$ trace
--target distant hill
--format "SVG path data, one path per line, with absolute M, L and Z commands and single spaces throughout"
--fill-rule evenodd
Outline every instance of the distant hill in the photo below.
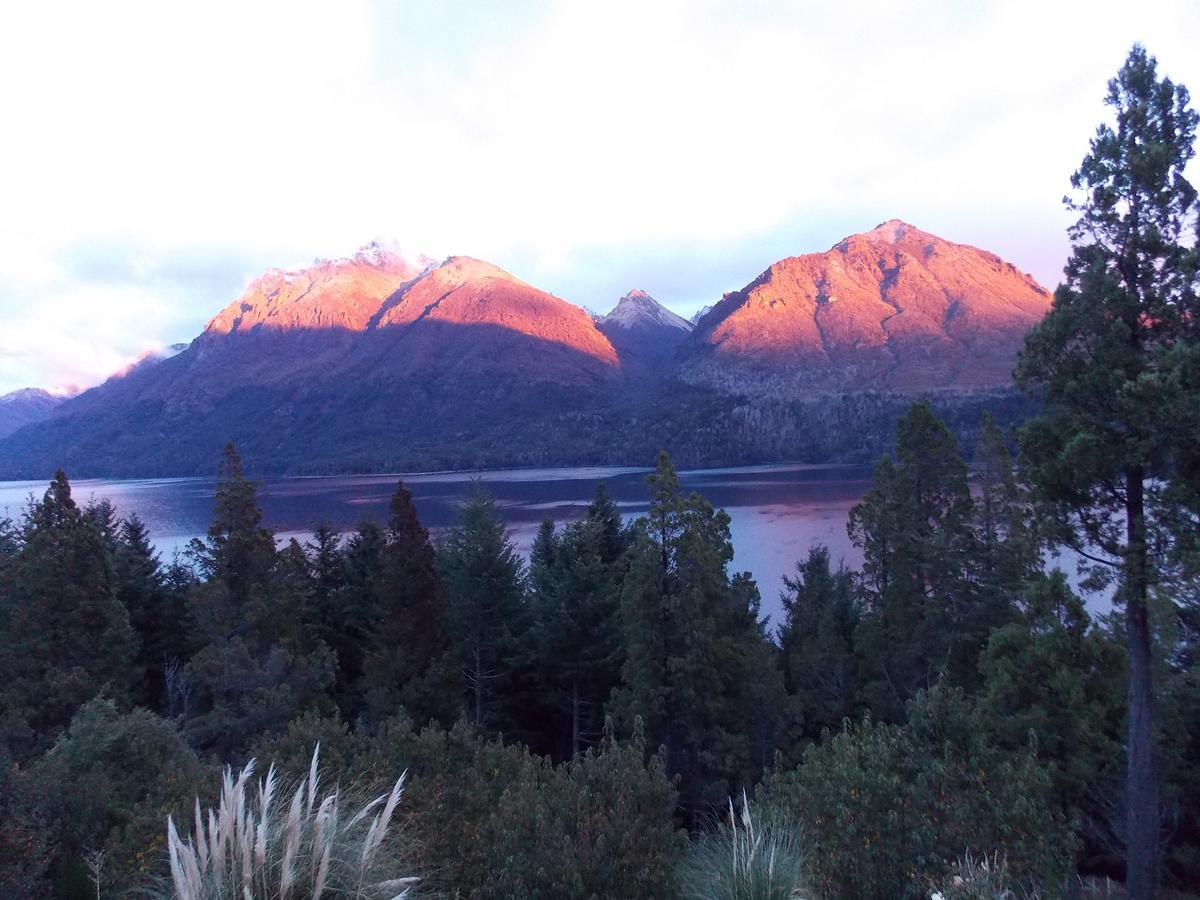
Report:
M 301 271 L 269 270 L 215 316 L 191 344 L 146 357 L 92 390 L 21 422 L 0 439 L 0 477 L 44 477 L 59 465 L 75 476 L 177 475 L 211 471 L 223 444 L 234 439 L 254 471 L 304 473 L 645 462 L 664 446 L 685 466 L 792 460 L 872 460 L 891 437 L 893 420 L 915 395 L 931 395 L 955 427 L 968 438 L 982 407 L 1010 420 L 1022 413 L 1009 379 L 1024 334 L 1049 308 L 1050 294 L 998 257 L 892 220 L 821 253 L 782 260 L 699 316 L 695 328 L 641 291 L 631 291 L 601 318 L 475 258 L 406 259 L 371 245 L 347 259 L 322 260 Z

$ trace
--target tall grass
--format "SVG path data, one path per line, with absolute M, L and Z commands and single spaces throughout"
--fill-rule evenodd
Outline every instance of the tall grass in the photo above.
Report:
M 1025 883 L 1013 877 L 1010 873 L 1007 861 L 1000 853 L 978 856 L 968 852 L 954 864 L 949 875 L 931 896 L 931 900 L 1042 900 L 1046 897 L 1076 897 L 1088 900 L 1115 900 L 1126 897 L 1124 887 L 1105 878 L 1082 878 L 1072 874 L 1066 884 L 1051 885 L 1048 890 L 1033 883 Z
M 756 822 L 744 791 L 739 815 L 730 799 L 727 819 L 709 833 L 701 835 L 693 842 L 679 868 L 679 883 L 682 897 L 698 900 L 799 900 L 811 896 L 806 887 L 806 863 L 800 831 L 794 823 L 775 820 Z
M 390 791 L 361 806 L 353 815 L 344 815 L 345 802 L 337 786 L 323 792 L 318 764 L 319 743 L 313 753 L 308 775 L 290 783 L 281 783 L 273 764 L 255 790 L 250 786 L 255 764 L 252 759 L 235 778 L 230 767 L 225 769 L 218 806 L 203 811 L 197 798 L 192 835 L 182 838 L 174 820 L 168 816 L 167 831 L 170 877 L 152 896 L 173 900 L 317 900 L 334 897 L 361 900 L 398 900 L 407 896 L 418 878 L 395 876 L 401 849 L 387 834 L 403 791 L 406 773 L 402 774 Z
M 1039 900 L 1040 895 L 1033 891 L 1025 892 L 1014 886 L 1010 877 L 1006 860 L 998 854 L 977 856 L 969 852 L 955 863 L 948 878 L 942 886 L 931 895 L 931 900 Z

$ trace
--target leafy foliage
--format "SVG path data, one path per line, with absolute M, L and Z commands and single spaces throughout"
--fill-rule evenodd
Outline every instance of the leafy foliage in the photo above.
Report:
M 776 815 L 803 822 L 811 839 L 812 874 L 819 892 L 844 898 L 924 897 L 929 881 L 943 877 L 948 863 L 976 847 L 988 847 L 1007 855 L 1015 871 L 1049 879 L 1058 878 L 1071 842 L 1069 830 L 1049 806 L 1049 777 L 1030 752 L 1008 754 L 989 747 L 973 721 L 967 701 L 958 690 L 939 688 L 917 694 L 910 706 L 907 725 L 887 725 L 867 719 L 807 751 L 799 768 L 774 775 L 764 786 L 762 801 Z
M 104 850 L 107 861 L 103 871 L 104 886 L 116 892 L 130 891 L 157 872 L 164 845 L 163 816 L 170 811 L 177 815 L 189 809 L 204 770 L 173 724 L 141 708 L 122 714 L 111 701 L 97 700 L 83 706 L 51 749 L 32 766 L 30 775 L 41 815 L 53 824 L 49 832 L 55 849 L 54 877 L 59 895 L 83 890 L 84 857 L 91 851 Z

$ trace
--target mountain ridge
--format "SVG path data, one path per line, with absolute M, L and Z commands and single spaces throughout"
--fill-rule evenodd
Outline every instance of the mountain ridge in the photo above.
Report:
M 780 259 L 740 290 L 728 293 L 692 326 L 639 289 L 627 292 L 607 315 L 597 317 L 485 261 L 466 256 L 411 260 L 375 246 L 340 260 L 319 260 L 305 270 L 268 270 L 209 320 L 203 332 L 178 354 L 137 364 L 0 440 L 0 475 L 37 474 L 53 461 L 77 474 L 188 474 L 208 470 L 224 442 L 236 439 L 250 463 L 268 471 L 375 471 L 386 468 L 642 462 L 664 445 L 689 464 L 727 464 L 848 452 L 859 454 L 891 428 L 873 421 L 893 416 L 906 397 L 934 394 L 953 404 L 1009 404 L 1011 369 L 1024 334 L 1049 306 L 1049 293 L 994 254 L 942 239 L 895 219 L 848 237 L 827 251 Z

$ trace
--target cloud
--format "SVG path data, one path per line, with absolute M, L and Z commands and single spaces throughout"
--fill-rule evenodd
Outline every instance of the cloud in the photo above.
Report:
M 259 270 L 348 253 L 371 238 L 393 238 L 417 252 L 480 255 L 572 300 L 602 309 L 636 283 L 686 311 L 746 283 L 778 256 L 824 249 L 846 235 L 896 215 L 943 236 L 992 249 L 1048 284 L 1056 280 L 1067 250 L 1060 199 L 1103 113 L 1103 88 L 1135 38 L 1143 40 L 1175 79 L 1200 85 L 1199 8 L 1189 0 L 976 4 L 703 2 L 340 4 L 212 2 L 193 7 L 156 3 L 24 4 L 5 19 L 10 40 L 0 60 L 7 139 L 0 149 L 0 390 L 91 371 L 157 344 L 190 337 Z

